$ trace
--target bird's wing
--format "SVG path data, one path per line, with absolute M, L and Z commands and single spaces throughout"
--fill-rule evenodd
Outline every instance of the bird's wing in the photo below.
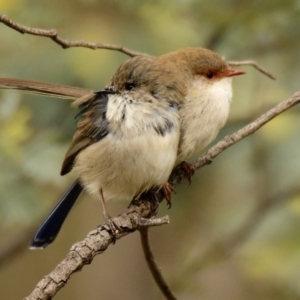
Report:
M 5 89 L 16 90 L 21 91 L 26 93 L 43 95 L 51 97 L 73 100 L 84 96 L 93 92 L 92 90 L 81 88 L 69 86 L 62 85 L 30 80 L 26 80 L 15 78 L 0 78 L 0 89 Z
M 102 90 L 95 93 L 88 99 L 84 99 L 84 102 L 79 106 L 81 110 L 77 117 L 81 118 L 79 122 L 71 144 L 66 154 L 65 158 L 63 162 L 61 171 L 61 175 L 64 175 L 71 171 L 73 166 L 74 160 L 79 152 L 90 145 L 99 141 L 103 138 L 108 134 L 108 122 L 106 118 L 107 105 L 109 98 L 109 94 L 113 92 Z

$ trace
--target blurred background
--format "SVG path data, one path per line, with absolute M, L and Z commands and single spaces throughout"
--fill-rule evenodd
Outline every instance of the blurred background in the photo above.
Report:
M 256 133 L 225 151 L 209 165 L 197 172 L 190 187 L 184 182 L 176 189 L 172 209 L 168 211 L 163 202 L 158 215 L 170 214 L 171 221 L 169 225 L 149 230 L 155 257 L 169 285 L 179 299 L 231 300 L 236 299 L 300 299 L 300 109 L 295 107 L 269 123 Z M 300 87 L 300 0 L 278 0 L 268 1 L 234 0 L 230 1 L 178 0 L 148 1 L 130 0 L 124 1 L 108 0 L 38 1 L 0 0 L 0 11 L 19 23 L 34 27 L 57 29 L 60 36 L 68 39 L 121 44 L 133 50 L 158 55 L 189 46 L 208 47 L 229 60 L 254 59 L 277 77 L 275 82 L 250 67 L 242 67 L 248 74 L 234 79 L 234 97 L 229 121 L 217 139 L 237 130 L 277 103 L 287 98 Z M 65 256 L 72 244 L 84 238 L 88 232 L 102 222 L 101 206 L 98 202 L 85 196 L 76 204 L 56 241 L 43 251 L 29 251 L 27 246 L 34 232 L 73 180 L 72 174 L 63 177 L 59 175 L 61 163 L 72 137 L 76 124 L 74 118 L 77 112 L 68 101 L 0 91 L 0 281 L 1 299 L 21 299 L 29 294 L 41 278 L 52 270 Z M 64 50 L 49 39 L 21 34 L 0 23 L 0 77 L 14 77 L 39 80 L 94 89 L 102 88 L 120 64 L 129 57 L 116 51 L 75 48 Z M 119 241 L 73 277 L 54 299 L 163 299 L 148 270 L 143 256 L 138 232 Z M 114 216 L 123 211 L 127 203 L 108 203 L 109 211 Z

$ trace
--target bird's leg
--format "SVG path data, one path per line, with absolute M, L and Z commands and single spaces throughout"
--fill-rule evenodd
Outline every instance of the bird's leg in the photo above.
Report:
M 165 197 L 166 201 L 167 201 L 168 209 L 170 209 L 172 205 L 171 200 L 172 192 L 176 193 L 175 192 L 175 191 L 171 184 L 167 182 L 167 183 L 164 184 L 162 188 L 162 191 Z
M 102 207 L 103 215 L 106 222 L 109 219 L 111 219 L 110 215 L 109 215 L 106 207 L 106 203 L 104 197 L 102 188 L 100 188 L 99 192 L 100 196 L 100 200 Z
M 184 161 L 182 161 L 179 165 L 179 166 L 183 171 L 184 172 L 187 179 L 189 183 L 190 186 L 192 179 L 193 174 L 194 176 L 195 170 L 195 169 L 191 163 Z
M 105 221 L 109 227 L 109 230 L 110 228 L 112 234 L 114 237 L 115 238 L 117 233 L 119 232 L 119 228 L 113 221 L 107 210 L 102 188 L 101 187 L 99 191 L 101 206 L 102 204 L 103 216 Z

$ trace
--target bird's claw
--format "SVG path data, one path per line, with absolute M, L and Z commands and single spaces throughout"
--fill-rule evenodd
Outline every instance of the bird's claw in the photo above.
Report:
M 193 174 L 194 176 L 195 170 L 195 169 L 191 163 L 184 161 L 182 162 L 181 162 L 180 166 L 183 171 L 184 172 L 187 179 L 189 183 L 189 185 L 191 185 L 192 179 Z
M 173 199 L 171 199 L 172 195 L 172 192 L 176 193 L 175 192 L 175 191 L 173 187 L 170 183 L 166 182 L 168 183 L 165 183 L 162 189 L 164 195 L 167 202 L 168 208 L 169 209 L 171 208 L 172 204 L 171 200 Z

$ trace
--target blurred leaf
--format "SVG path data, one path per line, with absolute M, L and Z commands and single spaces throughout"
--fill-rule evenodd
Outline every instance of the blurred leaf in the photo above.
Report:
M 2 103 L 0 108 L 2 111 L 2 118 L 0 118 L 0 151 L 2 154 L 10 159 L 20 158 L 21 153 L 22 149 L 22 142 L 26 141 L 32 135 L 32 130 L 29 125 L 29 121 L 31 118 L 31 111 L 23 106 L 16 106 L 12 107 L 10 104 L 14 102 L 17 102 L 12 99 L 8 99 Z M 6 113 L 3 112 L 6 110 Z
M 291 138 L 296 134 L 295 129 L 297 132 L 297 127 L 296 129 L 294 125 L 298 122 L 299 116 L 294 114 L 291 114 L 287 112 L 276 118 L 265 125 L 260 131 L 260 133 L 265 141 L 271 143 L 275 143 L 277 144 L 282 143 Z

